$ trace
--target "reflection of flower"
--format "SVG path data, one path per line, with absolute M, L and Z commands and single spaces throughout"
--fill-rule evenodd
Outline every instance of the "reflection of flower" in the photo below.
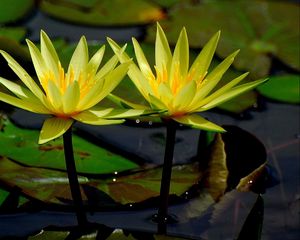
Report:
M 162 114 L 162 118 L 171 118 L 177 122 L 189 125 L 197 128 L 215 131 L 223 131 L 223 129 L 194 113 L 208 110 L 242 93 L 255 87 L 265 80 L 259 80 L 237 86 L 236 85 L 247 76 L 248 73 L 243 74 L 219 89 L 212 92 L 213 90 L 232 63 L 238 51 L 234 52 L 209 73 L 208 70 L 220 36 L 220 32 L 216 33 L 204 47 L 190 68 L 189 67 L 189 49 L 188 40 L 185 28 L 183 28 L 178 39 L 173 55 L 172 54 L 166 36 L 158 23 L 155 46 L 155 70 L 156 74 L 153 73 L 137 40 L 133 38 L 133 43 L 138 66 L 132 64 L 129 68 L 128 74 L 140 92 L 149 103 L 152 109 L 168 110 Z M 112 40 L 108 39 L 112 48 L 119 58 L 122 63 L 130 60 L 129 56 L 122 52 L 120 47 Z M 130 103 L 126 101 L 125 104 L 130 106 Z M 115 96 L 111 97 L 119 101 Z
M 41 52 L 29 39 L 27 42 L 35 69 L 42 89 L 38 86 L 28 74 L 10 55 L 3 51 L 1 53 L 8 63 L 11 68 L 27 87 L 22 86 L 2 78 L 0 78 L 0 82 L 15 95 L 0 92 L 0 100 L 13 105 L 35 113 L 49 114 L 54 116 L 46 120 L 43 125 L 40 136 L 39 143 L 44 143 L 60 136 L 66 132 L 75 120 L 90 124 L 98 125 L 115 124 L 123 122 L 122 118 L 137 115 L 144 111 L 138 110 L 131 110 L 129 111 L 99 108 L 95 106 L 115 88 L 127 72 L 130 62 L 125 62 L 116 67 L 118 60 L 116 56 L 113 57 L 98 71 L 105 49 L 103 45 L 89 61 L 88 50 L 85 37 L 81 38 L 72 56 L 67 72 L 62 68 L 56 52 L 48 36 L 42 30 L 41 35 Z

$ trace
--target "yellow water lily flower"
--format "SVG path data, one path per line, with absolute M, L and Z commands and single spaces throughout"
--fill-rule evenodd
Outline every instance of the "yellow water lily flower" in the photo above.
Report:
M 29 39 L 27 42 L 35 70 L 39 81 L 39 86 L 29 75 L 7 52 L 0 51 L 3 57 L 7 60 L 8 64 L 25 85 L 20 85 L 6 79 L 0 77 L 0 84 L 4 85 L 12 94 L 0 92 L 0 100 L 17 107 L 36 113 L 53 115 L 52 117 L 45 120 L 40 134 L 39 141 L 40 144 L 47 142 L 64 134 L 71 126 L 75 120 L 85 123 L 97 125 L 117 124 L 123 122 L 123 118 L 134 116 L 141 114 L 144 110 L 130 110 L 107 108 L 101 108 L 96 105 L 112 91 L 119 83 L 127 72 L 130 61 L 125 61 L 117 67 L 118 59 L 115 55 L 105 64 L 99 69 L 105 50 L 105 46 L 102 46 L 89 60 L 87 43 L 84 35 L 80 40 L 73 54 L 66 72 L 62 67 L 56 51 L 51 41 L 45 32 L 41 31 L 40 51 Z
M 157 29 L 155 47 L 155 74 L 152 70 L 138 42 L 135 38 L 132 39 L 136 58 L 138 65 L 131 64 L 127 73 L 139 91 L 147 101 L 152 109 L 166 110 L 161 117 L 164 118 L 171 118 L 177 122 L 201 129 L 222 132 L 224 129 L 200 116 L 197 112 L 203 112 L 223 103 L 244 92 L 254 88 L 266 80 L 259 80 L 237 86 L 249 73 L 245 73 L 234 79 L 219 89 L 213 90 L 232 63 L 238 51 L 231 54 L 209 73 L 208 70 L 220 37 L 220 31 L 215 34 L 204 47 L 195 60 L 193 64 L 189 68 L 189 47 L 187 34 L 185 27 L 181 31 L 174 51 L 172 55 L 168 42 L 163 30 L 159 24 L 157 24 Z M 121 63 L 127 62 L 130 58 L 126 53 L 122 52 L 120 46 L 108 37 L 108 41 L 113 50 L 118 56 Z M 124 105 L 136 108 L 148 108 L 150 107 L 141 106 L 122 100 L 112 94 L 110 97 L 116 102 L 120 102 Z

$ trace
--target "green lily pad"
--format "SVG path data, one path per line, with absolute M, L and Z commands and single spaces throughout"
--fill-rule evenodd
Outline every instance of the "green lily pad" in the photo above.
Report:
M 19 59 L 25 61 L 31 61 L 29 51 L 22 45 L 17 41 L 11 38 L 3 36 L 0 35 L 0 49 L 5 51 L 12 55 L 15 58 L 19 60 Z
M 119 0 L 99 0 L 89 1 L 67 0 L 42 0 L 40 6 L 41 10 L 53 17 L 70 22 L 95 26 L 120 25 L 146 24 L 152 22 L 160 20 L 164 17 L 162 10 L 155 4 L 148 1 L 140 0 L 133 0 L 129 1 Z
M 299 93 L 300 85 L 300 75 L 295 75 L 289 74 L 291 75 L 286 75 L 272 76 L 270 77 L 268 82 L 263 85 L 262 85 L 257 88 L 260 94 L 266 97 L 277 101 L 291 103 L 296 103 L 294 104 L 300 103 L 300 97 Z
M 23 195 L 48 203 L 61 204 L 66 204 L 71 203 L 71 197 L 67 175 L 65 172 L 58 171 L 41 168 L 23 166 L 4 157 L 0 159 L 0 181 L 9 186 L 15 186 L 22 190 Z M 106 179 L 90 179 L 86 177 L 79 176 L 78 178 L 82 188 L 83 199 L 97 203 L 97 199 L 90 199 L 90 195 L 94 197 L 102 192 L 108 194 L 115 202 L 123 204 L 140 202 L 150 198 L 159 196 L 161 174 L 162 168 L 156 168 L 122 176 L 110 177 Z M 201 175 L 196 164 L 187 164 L 189 165 L 175 166 L 173 168 L 172 181 L 170 193 L 179 196 L 189 189 L 192 185 L 197 183 Z M 111 205 L 111 201 L 105 203 Z M 89 195 L 91 192 L 95 193 Z
M 5 200 L 9 194 L 9 192 L 5 190 L 0 188 L 0 207 Z
M 30 12 L 33 8 L 34 4 L 34 0 L 20 0 L 16 1 L 6 0 L 1 0 L 0 15 L 0 24 L 14 22 L 22 18 Z
M 27 32 L 25 28 L 21 27 L 1 27 L 0 30 L 0 36 L 3 36 L 14 40 L 18 42 L 20 42 L 24 39 Z
M 175 4 L 180 2 L 181 1 L 183 0 L 151 0 L 154 2 L 158 4 L 163 7 L 168 8 L 174 5 Z
M 0 132 L 0 156 L 8 157 L 18 162 L 28 166 L 43 167 L 64 170 L 65 168 L 65 164 L 62 139 L 57 140 L 44 145 L 37 145 L 39 135 L 39 131 L 25 129 L 19 128 L 9 122 L 7 122 L 2 132 Z M 119 155 L 113 153 L 105 149 L 95 145 L 75 135 L 74 134 L 73 140 L 75 159 L 78 172 L 83 173 L 97 174 L 112 173 L 116 171 L 121 171 L 138 168 L 138 165 L 127 159 Z
M 261 78 L 267 76 L 271 65 L 271 61 L 270 54 L 275 56 L 287 64 L 296 69 L 300 69 L 299 57 L 300 53 L 299 48 L 299 44 L 300 34 L 297 19 L 299 19 L 299 5 L 287 2 L 267 1 L 257 1 L 253 2 L 237 1 L 233 4 L 228 1 L 222 1 L 217 4 L 213 1 L 201 1 L 201 3 L 191 5 L 191 3 L 179 3 L 169 10 L 169 19 L 161 22 L 161 24 L 165 31 L 170 43 L 175 44 L 177 40 L 180 29 L 185 25 L 189 36 L 189 42 L 192 47 L 203 47 L 210 37 L 220 29 L 222 32 L 220 42 L 216 51 L 219 56 L 224 58 L 237 49 L 242 49 L 232 65 L 241 70 L 249 70 L 253 79 Z M 148 29 L 147 41 L 153 41 L 155 37 L 155 25 Z

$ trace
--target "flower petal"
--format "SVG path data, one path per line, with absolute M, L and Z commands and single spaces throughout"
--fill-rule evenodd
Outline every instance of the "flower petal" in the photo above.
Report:
M 209 41 L 203 48 L 192 65 L 189 72 L 193 76 L 192 79 L 194 80 L 203 79 L 207 72 L 214 54 L 219 40 L 220 35 L 220 31 L 218 31 Z
M 71 58 L 70 63 L 68 69 L 68 75 L 73 69 L 74 71 L 74 76 L 75 80 L 77 80 L 79 76 L 80 73 L 85 71 L 86 67 L 88 63 L 88 48 L 86 40 L 87 39 L 83 36 L 82 36 Z
M 132 40 L 134 48 L 135 54 L 139 67 L 140 68 L 142 72 L 145 76 L 154 77 L 152 71 L 144 54 L 143 51 L 140 46 L 138 42 L 135 38 L 132 38 Z
M 241 85 L 233 88 L 229 91 L 214 99 L 210 102 L 203 106 L 196 110 L 199 111 L 205 111 L 215 107 L 216 106 L 221 104 L 241 94 L 256 87 L 257 86 L 268 80 L 266 79 L 262 79 L 264 80 L 258 80 L 244 84 Z
M 136 109 L 115 109 L 110 112 L 110 113 L 103 117 L 106 119 L 121 119 L 133 117 L 140 116 L 148 112 L 144 111 L 146 110 Z
M 243 80 L 249 73 L 247 72 L 232 80 L 228 83 L 216 91 L 214 92 L 210 95 L 202 100 L 193 107 L 194 111 L 195 110 L 204 105 L 212 101 L 216 98 L 220 96 L 228 91 L 233 87 Z
M 8 63 L 10 67 L 16 74 L 25 85 L 32 91 L 34 95 L 40 99 L 42 101 L 43 101 L 43 97 L 45 96 L 41 89 L 38 86 L 25 70 L 13 59 L 10 55 L 5 52 L 0 50 L 0 52 L 4 58 L 5 58 Z
M 219 64 L 205 79 L 199 91 L 198 90 L 192 104 L 198 102 L 208 95 L 212 89 L 216 86 L 221 79 L 223 75 L 227 70 L 230 66 L 234 60 L 234 57 L 238 54 L 239 50 L 237 51 L 236 51 L 230 55 Z
M 116 120 L 108 119 L 103 119 L 101 116 L 106 113 L 105 112 L 110 110 L 111 112 L 111 109 L 107 109 L 102 111 L 84 111 L 79 114 L 75 115 L 73 118 L 79 121 L 87 124 L 96 125 L 104 125 L 119 124 L 124 122 L 126 120 L 120 119 Z
M 39 144 L 43 144 L 49 141 L 59 137 L 65 133 L 71 126 L 74 120 L 72 119 L 65 119 L 53 117 L 53 118 L 46 119 L 42 127 L 39 138 Z
M 13 82 L 8 80 L 1 77 L 0 78 L 0 83 L 4 85 L 7 89 L 13 93 L 18 97 L 22 99 L 28 99 L 30 98 L 39 100 L 29 91 L 29 90 Z
M 186 115 L 179 117 L 172 117 L 174 120 L 182 124 L 191 126 L 193 128 L 201 129 L 209 131 L 220 132 L 225 132 L 225 130 L 221 127 L 207 120 L 199 115 L 195 114 L 191 114 L 193 115 Z
M 168 109 L 167 107 L 161 100 L 154 96 L 150 94 L 149 95 L 149 100 L 150 98 L 149 104 L 150 104 L 152 109 L 157 110 L 164 110 Z
M 178 74 L 177 71 L 178 63 L 179 65 L 179 73 L 184 79 L 186 76 L 188 71 L 189 65 L 189 47 L 187 35 L 186 30 L 187 29 L 183 28 L 180 33 L 178 40 L 176 44 L 172 60 L 171 68 L 170 73 L 170 77 L 171 87 L 172 85 L 172 79 L 174 79 L 174 74 Z
M 105 97 L 116 87 L 126 74 L 128 70 L 128 66 L 132 63 L 130 62 L 126 62 L 121 64 L 116 68 L 107 74 L 104 80 L 103 86 L 102 88 L 98 87 L 95 86 L 80 102 L 78 106 L 79 109 L 87 109 L 93 106 L 103 99 Z
M 51 41 L 47 35 L 44 31 L 41 31 L 40 35 L 41 43 L 41 54 L 47 66 L 47 68 L 51 70 L 54 74 L 56 79 L 60 78 L 59 77 L 59 72 L 58 68 L 59 64 L 59 59 L 55 49 Z
M 18 107 L 31 112 L 45 114 L 49 114 L 50 112 L 49 110 L 44 107 L 44 105 L 40 104 L 33 103 L 33 101 L 28 101 L 12 96 L 11 95 L 0 92 L 0 100 L 16 107 Z
M 39 50 L 30 40 L 26 39 L 27 44 L 29 49 L 33 64 L 37 75 L 40 80 L 47 71 L 47 66 Z
M 118 62 L 118 57 L 115 55 L 114 55 L 97 73 L 94 79 L 96 80 L 94 81 L 97 81 L 104 77 L 105 77 L 106 73 L 107 74 L 115 68 Z
M 93 76 L 97 71 L 99 67 L 103 57 L 105 50 L 105 45 L 103 45 L 93 56 L 88 63 L 87 68 L 87 73 Z M 117 61 L 116 62 L 117 64 Z
M 108 96 L 107 94 L 107 98 L 114 103 L 120 107 L 125 108 L 131 108 L 145 110 L 145 109 L 149 109 L 149 107 L 144 105 L 133 103 L 129 101 L 123 99 L 115 95 L 111 94 L 109 94 Z
M 183 108 L 189 105 L 193 99 L 195 95 L 197 89 L 197 85 L 195 81 L 191 80 L 188 84 L 184 86 L 176 96 L 174 100 L 174 107 L 177 108 Z
M 130 78 L 138 89 L 141 94 L 143 95 L 146 100 L 150 100 L 149 99 L 148 97 L 149 93 L 153 95 L 153 93 L 148 81 L 138 67 L 133 63 L 132 63 L 129 68 L 128 73 L 127 73 Z M 129 56 L 123 51 L 122 50 L 118 44 L 108 37 L 107 40 L 115 54 L 117 55 L 121 63 L 123 63 L 130 60 Z
M 172 59 L 172 54 L 169 45 L 168 41 L 163 30 L 159 24 L 158 22 L 157 24 L 157 28 L 155 46 L 155 64 L 159 71 L 159 72 L 163 72 L 163 68 L 166 67 L 167 69 L 167 71 L 169 71 Z
M 63 97 L 62 96 L 63 107 L 63 111 L 67 114 L 72 112 L 75 111 L 77 105 L 80 99 L 80 92 L 79 85 L 77 81 L 74 81 L 73 83 L 69 85 Z
M 47 96 L 54 108 L 54 109 L 62 111 L 62 96 L 59 90 L 53 81 L 48 81 Z

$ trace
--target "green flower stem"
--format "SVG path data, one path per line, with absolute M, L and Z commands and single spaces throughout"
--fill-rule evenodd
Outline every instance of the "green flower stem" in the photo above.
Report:
M 160 194 L 160 200 L 157 218 L 158 224 L 158 233 L 161 234 L 165 234 L 167 229 L 166 224 L 167 226 L 169 216 L 168 215 L 168 205 L 170 185 L 171 179 L 173 159 L 174 150 L 176 133 L 177 123 L 172 120 L 166 120 L 167 133 L 166 138 L 166 142 L 164 160 L 162 175 L 161 181 Z
M 79 226 L 87 225 L 88 221 L 84 210 L 83 203 L 80 190 L 80 186 L 78 181 L 75 163 L 73 150 L 72 141 L 72 128 L 70 128 L 63 134 L 64 150 L 66 166 L 69 182 L 71 193 L 73 200 L 75 208 L 78 224 Z

